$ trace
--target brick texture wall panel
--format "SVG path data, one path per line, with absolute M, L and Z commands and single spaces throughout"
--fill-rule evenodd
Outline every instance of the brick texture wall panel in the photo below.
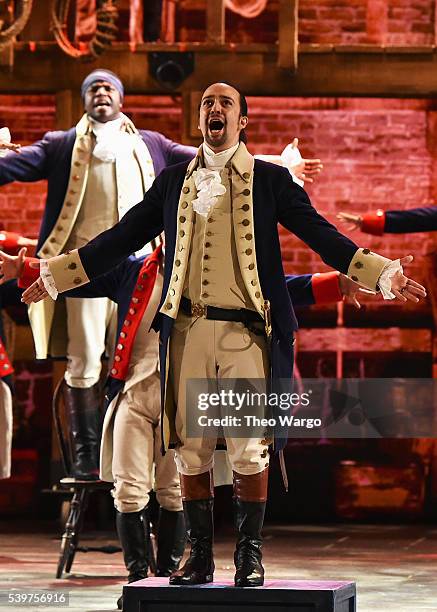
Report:
M 301 43 L 322 44 L 353 44 L 372 43 L 394 45 L 421 45 L 434 43 L 434 19 L 435 5 L 434 0 L 382 0 L 378 3 L 377 10 L 369 10 L 367 0 L 299 0 L 299 39 Z M 226 11 L 226 33 L 227 41 L 244 43 L 253 42 L 275 43 L 278 37 L 278 0 L 270 0 L 264 12 L 255 19 L 246 19 L 230 11 Z M 206 0 L 182 0 L 176 4 L 176 28 L 178 40 L 185 41 L 204 41 L 206 36 Z

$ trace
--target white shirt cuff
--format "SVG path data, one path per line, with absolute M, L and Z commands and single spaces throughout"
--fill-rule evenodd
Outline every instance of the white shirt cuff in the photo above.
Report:
M 58 291 L 56 287 L 54 279 L 50 271 L 49 266 L 47 260 L 40 260 L 40 276 L 45 288 L 49 295 L 53 300 L 56 300 L 58 296 Z
M 393 299 L 396 297 L 391 290 L 392 284 L 391 280 L 394 275 L 399 271 L 403 274 L 403 269 L 400 263 L 399 259 L 392 261 L 385 266 L 378 280 L 378 285 L 381 291 L 382 295 L 384 299 Z

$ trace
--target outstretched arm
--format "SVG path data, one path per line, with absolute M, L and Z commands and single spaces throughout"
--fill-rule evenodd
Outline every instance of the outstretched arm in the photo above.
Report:
M 390 260 L 370 251 L 366 248 L 362 249 L 342 234 L 313 208 L 306 193 L 298 186 L 278 176 L 278 184 L 279 194 L 277 199 L 278 215 L 279 221 L 288 229 L 294 233 L 322 257 L 323 261 L 332 267 L 342 272 L 365 288 L 375 291 L 381 289 L 384 295 L 390 298 L 396 297 L 401 300 L 410 299 L 417 301 L 418 297 L 426 296 L 426 291 L 422 286 L 403 275 L 402 271 L 394 273 L 396 265 Z M 412 257 L 408 256 L 399 261 L 401 265 L 411 262 Z
M 346 212 L 340 212 L 337 216 L 342 222 L 348 224 L 348 229 L 352 230 L 359 229 L 364 232 L 375 235 L 381 235 L 384 233 L 408 233 L 437 231 L 437 206 L 430 206 L 428 207 L 422 207 L 406 210 L 396 210 L 384 211 L 380 209 L 360 215 Z
M 50 133 L 47 133 L 42 140 L 36 142 L 31 145 L 20 147 L 19 154 L 13 151 L 7 151 L 5 155 L 0 158 L 0 186 L 15 181 L 28 182 L 32 182 L 47 178 L 50 169 L 48 161 L 49 157 L 50 139 Z
M 317 304 L 326 304 L 346 300 L 354 304 L 358 308 L 362 308 L 358 298 L 364 294 L 372 294 L 373 292 L 361 288 L 358 283 L 353 281 L 343 274 L 334 271 L 309 275 L 286 276 L 287 288 L 294 306 L 309 306 Z

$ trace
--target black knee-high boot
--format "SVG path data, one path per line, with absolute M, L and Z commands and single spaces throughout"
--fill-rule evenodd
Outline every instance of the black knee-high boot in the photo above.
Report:
M 184 515 L 184 511 L 170 511 L 160 507 L 157 537 L 157 567 L 156 576 L 169 576 L 178 569 L 181 560 L 184 553 L 186 541 L 186 528 Z
M 238 535 L 234 559 L 236 569 L 235 578 L 235 586 L 242 587 L 264 585 L 264 569 L 262 565 L 262 537 L 261 532 L 263 524 L 267 497 L 268 467 L 262 472 L 250 476 L 234 473 L 234 507 L 235 519 Z
M 63 396 L 69 423 L 73 445 L 74 463 L 71 476 L 81 480 L 99 480 L 99 452 L 101 429 L 101 402 L 100 391 L 98 383 L 89 388 L 73 388 L 65 383 L 63 390 Z
M 148 568 L 150 533 L 150 520 L 147 506 L 144 509 L 138 512 L 123 513 L 116 511 L 116 525 L 119 538 L 122 547 L 125 566 L 128 572 L 128 584 L 147 577 Z M 120 597 L 117 603 L 119 609 L 122 609 L 122 597 Z
M 175 572 L 170 576 L 169 583 L 181 585 L 203 584 L 212 582 L 214 569 L 213 554 L 213 484 L 211 471 L 195 476 L 180 475 L 184 510 L 188 539 L 191 545 L 190 557 L 181 569 Z

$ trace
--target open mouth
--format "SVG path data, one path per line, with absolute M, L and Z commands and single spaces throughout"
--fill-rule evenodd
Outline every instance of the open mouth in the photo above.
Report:
M 111 107 L 111 105 L 109 101 L 105 100 L 97 100 L 94 104 L 94 108 L 96 109 L 106 107 Z
M 223 130 L 225 126 L 224 121 L 218 118 L 214 118 L 210 120 L 209 125 L 209 130 L 212 135 L 219 135 Z

